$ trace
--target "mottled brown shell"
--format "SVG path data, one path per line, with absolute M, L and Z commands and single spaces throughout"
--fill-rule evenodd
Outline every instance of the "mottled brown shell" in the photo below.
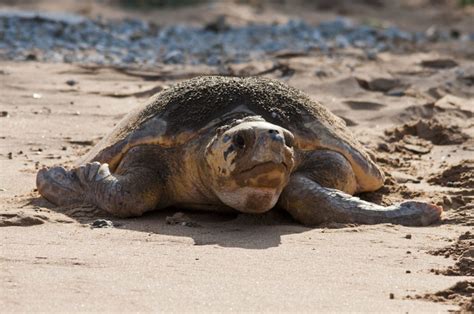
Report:
M 260 115 L 267 121 L 281 126 L 293 132 L 296 140 L 295 148 L 302 150 L 327 149 L 339 152 L 345 156 L 351 163 L 358 179 L 359 183 L 370 189 L 372 182 L 381 180 L 382 174 L 361 146 L 353 137 L 343 121 L 326 108 L 303 93 L 278 81 L 259 77 L 242 78 L 215 76 L 206 76 L 184 81 L 151 97 L 148 102 L 142 105 L 122 120 L 112 133 L 99 143 L 90 153 L 88 159 L 109 163 L 112 170 L 116 167 L 124 154 L 132 147 L 144 144 L 170 147 L 183 144 L 205 132 L 206 128 L 215 127 L 222 123 L 228 122 L 225 117 L 232 113 L 234 118 L 252 115 Z

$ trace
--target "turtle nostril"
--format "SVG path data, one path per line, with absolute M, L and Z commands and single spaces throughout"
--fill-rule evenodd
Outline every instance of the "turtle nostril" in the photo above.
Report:
M 238 134 L 236 135 L 235 135 L 233 139 L 233 144 L 234 142 L 235 146 L 241 149 L 245 147 L 245 141 L 242 135 Z
M 272 134 L 279 134 L 279 131 L 277 130 L 271 129 L 267 131 L 269 132 L 267 133 Z

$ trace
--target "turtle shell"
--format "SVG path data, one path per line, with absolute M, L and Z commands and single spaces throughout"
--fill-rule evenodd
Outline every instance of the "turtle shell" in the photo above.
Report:
M 327 149 L 339 152 L 350 161 L 360 185 L 371 185 L 375 178 L 381 181 L 382 175 L 359 142 L 355 140 L 343 121 L 318 102 L 309 98 L 306 94 L 278 81 L 259 77 L 242 78 L 217 76 L 206 76 L 192 79 L 179 83 L 155 95 L 124 118 L 116 127 L 111 134 L 104 138 L 88 155 L 88 161 L 107 162 L 113 171 L 127 151 L 138 145 L 159 145 L 165 147 L 181 145 L 205 133 L 211 128 L 215 128 L 232 120 L 248 116 L 259 115 L 269 122 L 290 130 L 295 136 L 295 149 L 306 150 Z

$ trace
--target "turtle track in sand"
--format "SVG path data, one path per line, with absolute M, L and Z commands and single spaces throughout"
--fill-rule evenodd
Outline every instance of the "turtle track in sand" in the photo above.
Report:
M 436 273 L 440 273 L 444 275 L 453 276 L 474 276 L 474 234 L 468 231 L 459 236 L 456 242 L 451 245 L 437 250 L 427 252 L 432 255 L 438 256 L 442 256 L 456 260 L 455 266 L 450 266 L 446 269 L 442 270 L 432 270 Z
M 442 172 L 432 176 L 428 180 L 429 183 L 449 187 L 468 188 L 470 189 L 474 188 L 474 160 L 463 160 L 458 164 L 450 166 L 444 170 Z
M 450 288 L 433 293 L 429 293 L 424 295 L 407 296 L 407 299 L 423 299 L 428 301 L 445 303 L 456 304 L 460 306 L 460 310 L 456 313 L 472 313 L 474 310 L 474 301 L 472 296 L 474 292 L 474 282 L 466 280 L 458 282 Z

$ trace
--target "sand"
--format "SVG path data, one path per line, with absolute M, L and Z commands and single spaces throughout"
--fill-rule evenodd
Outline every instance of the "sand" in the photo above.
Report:
M 164 66 L 149 71 L 139 70 L 120 71 L 116 69 L 62 64 L 0 62 L 0 238 L 0 306 L 2 312 L 129 311 L 210 312 L 252 311 L 265 312 L 446 312 L 459 309 L 472 310 L 472 276 L 474 208 L 474 144 L 472 58 L 454 46 L 402 54 L 384 53 L 369 61 L 354 50 L 341 51 L 330 57 L 317 54 L 281 56 L 276 66 L 270 62 L 252 62 L 215 69 L 202 66 Z M 433 226 L 418 228 L 386 224 L 370 226 L 328 225 L 312 228 L 303 227 L 278 212 L 259 216 L 200 213 L 177 209 L 151 213 L 136 219 L 119 219 L 89 207 L 57 208 L 40 197 L 35 189 L 35 174 L 40 167 L 61 164 L 70 166 L 113 128 L 125 114 L 153 93 L 177 81 L 199 74 L 251 75 L 261 74 L 284 81 L 322 102 L 344 120 L 387 173 L 386 186 L 379 191 L 362 195 L 364 199 L 384 204 L 410 199 L 419 199 L 442 205 L 445 210 L 442 222 Z M 92 228 L 91 224 L 99 218 L 110 220 L 114 226 L 109 228 Z M 441 67 L 423 61 L 454 59 L 457 65 Z

